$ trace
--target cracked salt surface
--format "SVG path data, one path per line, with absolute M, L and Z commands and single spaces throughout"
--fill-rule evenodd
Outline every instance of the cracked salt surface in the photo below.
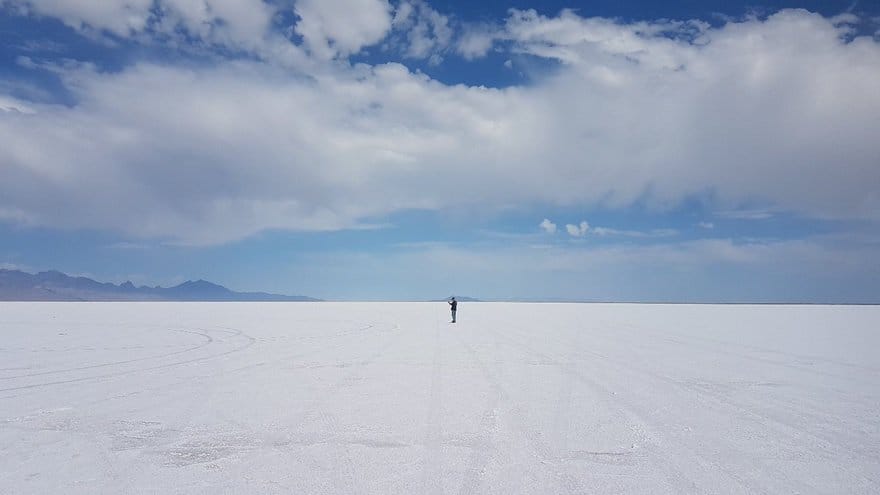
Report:
M 880 399 L 880 308 L 868 306 L 732 306 L 462 303 L 459 324 L 448 325 L 446 304 L 398 303 L 191 304 L 169 303 L 0 303 L 0 492 L 9 493 L 603 493 L 880 493 L 880 430 L 876 416 Z

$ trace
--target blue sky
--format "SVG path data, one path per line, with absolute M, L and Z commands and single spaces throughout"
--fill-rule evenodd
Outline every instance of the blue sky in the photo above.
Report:
M 880 302 L 880 81 L 880 4 L 868 2 L 493 2 L 350 0 L 207 1 L 155 0 L 5 0 L 0 14 L 0 267 L 37 271 L 55 269 L 107 281 L 166 286 L 201 277 L 238 290 L 262 290 L 332 299 L 419 300 L 456 294 L 491 299 L 633 301 Z

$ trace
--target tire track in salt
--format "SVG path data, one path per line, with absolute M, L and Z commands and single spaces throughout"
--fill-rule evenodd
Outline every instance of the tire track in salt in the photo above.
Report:
M 847 453 L 851 459 L 860 459 L 864 454 L 860 451 L 853 450 L 852 446 L 834 436 L 828 437 L 779 418 L 769 412 L 759 412 L 749 407 L 744 406 L 720 391 L 684 382 L 631 363 L 623 364 L 590 350 L 584 349 L 583 352 L 594 356 L 624 372 L 633 375 L 640 375 L 669 384 L 673 388 L 684 392 L 689 396 L 720 413 L 728 415 L 733 411 L 742 417 L 749 418 L 757 425 L 771 428 L 776 434 L 775 438 L 786 438 L 793 444 L 805 437 L 813 439 L 816 450 L 831 453 L 834 458 L 845 458 Z M 780 365 L 803 371 L 812 371 L 801 367 L 762 359 L 718 349 L 707 348 L 705 344 L 694 343 L 693 347 L 711 352 Z M 796 408 L 792 408 L 791 404 L 771 396 L 770 398 L 777 406 L 782 405 L 793 413 L 793 417 L 800 415 L 810 415 L 820 421 L 824 421 L 826 413 L 814 409 L 810 412 L 802 410 L 805 405 L 801 404 Z M 856 473 L 841 465 L 839 469 L 855 479 L 860 480 L 863 485 L 871 485 L 870 491 L 880 491 L 880 480 L 868 478 L 860 473 Z M 654 342 L 669 345 L 661 339 L 667 335 L 660 331 L 650 331 L 646 332 L 658 339 Z M 817 491 L 815 486 L 801 484 L 803 491 Z M 630 345 L 618 337 L 614 341 L 625 346 Z M 629 333 L 639 330 L 634 327 L 628 326 Z M 817 374 L 836 376 L 831 374 L 819 372 Z M 777 468 L 781 476 L 786 474 Z
M 458 491 L 459 495 L 468 495 L 480 493 L 485 480 L 485 473 L 489 463 L 495 453 L 494 438 L 497 432 L 497 413 L 502 396 L 493 386 L 493 392 L 490 396 L 488 403 L 481 416 L 480 425 L 480 435 L 476 444 L 472 446 L 467 469 L 463 476 L 462 483 Z M 476 356 L 475 350 L 465 342 L 458 333 L 454 333 L 455 337 L 470 356 L 475 365 L 480 368 L 485 377 L 487 370 L 482 368 L 483 364 Z
M 616 322 L 602 322 L 602 326 L 623 328 L 628 332 L 638 332 L 643 335 L 649 335 L 656 339 L 651 342 L 656 346 L 664 346 L 678 348 L 683 345 L 693 348 L 741 360 L 747 360 L 759 363 L 781 367 L 812 375 L 839 380 L 846 382 L 854 380 L 867 381 L 872 384 L 876 378 L 876 374 L 880 372 L 877 368 L 826 358 L 786 352 L 733 342 L 718 340 L 686 334 L 680 334 L 648 327 L 636 327 L 631 324 Z M 851 374 L 842 375 L 835 372 L 817 369 L 811 365 L 803 366 L 795 363 L 799 362 L 807 362 L 811 363 L 816 362 L 870 373 L 872 376 L 855 375 Z M 796 362 L 790 362 L 772 358 L 737 352 L 733 348 L 742 349 L 787 357 Z M 620 341 L 620 333 L 603 331 L 603 335 L 626 345 L 644 347 L 642 342 Z
M 433 355 L 431 371 L 431 378 L 428 409 L 424 435 L 425 453 L 422 472 L 422 493 L 443 493 L 442 460 L 441 443 L 442 427 L 440 419 L 443 407 L 442 396 L 442 364 L 443 360 L 439 321 L 435 318 Z
M 360 484 L 356 483 L 355 474 L 355 466 L 349 451 L 349 444 L 342 442 L 333 442 L 329 445 L 332 450 L 335 461 L 332 466 L 332 480 L 335 492 L 342 494 L 352 494 L 363 493 Z M 320 411 L 319 417 L 322 424 L 334 435 L 338 435 L 341 428 L 337 417 L 325 408 Z
M 353 329 L 343 330 L 324 336 L 303 336 L 291 339 L 289 342 L 294 343 L 306 341 L 322 341 L 326 343 L 318 347 L 303 352 L 299 352 L 291 354 L 286 354 L 281 357 L 277 357 L 270 360 L 244 366 L 220 373 L 238 373 L 258 367 L 282 363 L 286 363 L 325 352 L 331 350 L 340 346 L 336 339 L 353 336 L 359 336 L 364 339 L 368 338 L 379 333 L 393 332 L 400 329 L 395 325 L 386 329 L 378 330 L 374 333 L 368 333 L 375 328 L 378 324 L 370 324 Z M 326 367 L 338 367 L 340 364 L 302 364 L 291 366 L 290 369 L 316 369 Z
M 321 444 L 331 446 L 337 460 L 331 467 L 331 483 L 337 493 L 362 493 L 366 490 L 356 482 L 356 467 L 349 454 L 349 447 L 354 444 L 377 448 L 386 447 L 400 447 L 406 445 L 398 445 L 391 442 L 383 443 L 360 439 L 345 439 L 341 433 L 342 428 L 337 417 L 328 411 L 327 406 L 338 393 L 355 383 L 353 379 L 365 368 L 384 355 L 395 342 L 392 338 L 401 328 L 394 323 L 388 330 L 379 333 L 387 338 L 378 349 L 358 362 L 358 365 L 335 381 L 326 392 L 321 395 L 321 400 L 313 402 L 290 422 L 301 426 L 310 421 L 316 421 L 324 431 L 315 438 L 287 438 L 284 442 L 276 443 L 275 448 L 291 445 L 310 446 Z M 365 326 L 363 330 L 375 328 L 375 324 Z M 364 339 L 369 339 L 376 334 L 363 335 Z M 333 345 L 320 348 L 324 350 L 333 348 Z
M 197 350 L 211 344 L 214 340 L 211 336 L 201 332 L 193 330 L 181 329 L 167 329 L 176 332 L 183 332 L 200 336 L 206 338 L 201 344 L 181 350 L 168 353 L 144 357 L 98 364 L 55 370 L 24 374 L 12 376 L 0 377 L 0 381 L 37 376 L 40 376 L 92 369 L 130 363 L 164 358 Z
M 717 390 L 700 384 L 675 379 L 640 367 L 629 366 L 627 372 L 637 371 L 672 384 L 679 389 L 688 390 L 693 394 L 700 394 L 714 397 L 719 404 L 727 404 L 729 408 L 740 412 L 749 411 L 749 415 L 758 415 L 763 419 L 786 426 L 844 451 L 850 451 L 854 459 L 864 456 L 866 452 L 853 449 L 853 445 L 859 445 L 859 436 L 852 433 L 850 429 L 839 429 L 829 434 L 824 434 L 784 420 L 788 418 L 809 418 L 812 423 L 821 424 L 826 422 L 828 411 L 805 402 L 793 403 L 773 394 L 762 397 L 763 403 L 774 405 L 770 410 L 759 413 Z M 614 344 L 623 349 L 644 349 L 655 352 L 658 346 L 671 346 L 670 342 L 676 343 L 676 348 L 683 345 L 703 351 L 740 359 L 745 359 L 836 379 L 852 381 L 853 377 L 846 378 L 838 375 L 791 364 L 711 347 L 704 343 L 694 341 L 707 340 L 689 337 L 649 329 L 643 333 L 655 338 L 652 342 L 656 347 L 645 346 L 643 341 L 635 343 L 629 340 L 621 340 L 619 333 L 613 335 Z M 800 386 L 811 387 L 819 393 L 827 393 L 829 386 L 822 387 L 808 382 L 799 382 Z M 584 352 L 604 360 L 608 360 L 607 356 L 586 350 Z M 623 325 L 629 333 L 643 331 L 630 325 Z M 773 409 L 785 410 L 789 413 L 779 417 L 773 414 Z M 666 338 L 670 335 L 677 336 L 685 341 L 677 341 Z M 836 388 L 830 388 L 833 392 L 843 394 Z M 853 400 L 848 396 L 844 395 L 845 400 Z M 788 438 L 796 438 L 796 435 L 788 435 Z M 748 348 L 754 346 L 738 346 L 742 348 Z M 864 408 L 868 409 L 872 406 L 868 404 Z
M 496 424 L 497 416 L 493 411 L 502 403 L 506 405 L 514 426 L 530 446 L 534 455 L 559 488 L 568 493 L 587 493 L 587 487 L 583 486 L 578 479 L 566 473 L 551 469 L 555 456 L 552 449 L 541 439 L 537 429 L 532 427 L 526 417 L 524 409 L 505 388 L 495 374 L 472 346 L 459 337 L 459 340 L 488 382 L 493 391 L 497 405 L 489 415 L 489 421 L 493 423 L 492 434 L 497 430 Z M 486 467 L 491 457 L 491 453 L 487 450 L 482 450 L 476 457 L 476 463 L 465 476 L 465 481 L 462 486 L 463 493 L 478 493 Z
M 534 334 L 521 326 L 508 324 L 504 332 L 491 327 L 487 329 L 498 339 L 505 342 L 509 346 L 534 357 L 541 362 L 555 367 L 584 385 L 589 387 L 601 397 L 605 397 L 607 406 L 616 410 L 618 415 L 622 415 L 622 420 L 633 425 L 631 430 L 638 435 L 638 444 L 654 446 L 648 453 L 664 470 L 664 475 L 679 486 L 688 486 L 695 491 L 699 490 L 695 481 L 686 476 L 681 468 L 655 449 L 659 446 L 656 439 L 658 435 L 650 429 L 646 420 L 647 413 L 632 403 L 623 400 L 603 384 L 581 373 L 555 357 L 534 348 L 528 341 Z M 550 465 L 559 460 L 569 460 L 572 455 L 562 456 L 554 455 L 548 447 L 544 464 Z M 618 452 L 580 452 L 576 455 L 587 455 L 591 458 L 615 456 Z M 567 486 L 579 493 L 584 491 L 577 488 L 578 483 L 572 482 L 570 475 L 566 475 Z M 541 335 L 544 342 L 553 343 L 555 339 L 551 338 L 552 332 L 546 332 Z M 524 343 L 511 335 L 510 330 L 519 330 L 518 335 L 527 339 Z M 642 477 L 636 473 L 627 473 L 614 476 L 630 478 Z M 562 347 L 571 350 L 570 346 L 566 345 Z
M 603 385 L 569 364 L 530 348 L 524 344 L 507 339 L 525 351 L 553 362 L 557 366 L 581 382 L 615 397 L 617 403 L 625 405 L 629 412 L 639 418 L 643 425 L 648 425 L 642 418 L 650 415 L 643 407 L 616 394 Z M 698 464 L 713 471 L 723 473 L 742 488 L 743 493 L 768 493 L 767 491 L 752 484 L 750 479 L 731 469 L 716 462 L 694 455 L 691 459 Z M 581 351 L 599 358 L 623 372 L 630 374 L 640 374 L 656 380 L 671 384 L 675 388 L 680 389 L 684 386 L 676 380 L 635 367 L 630 363 L 623 365 L 598 353 L 582 348 Z M 690 395 L 709 407 L 713 407 L 717 410 L 719 405 L 723 404 L 723 398 L 717 395 L 710 395 L 703 391 L 693 391 L 700 393 Z M 660 452 L 656 452 L 655 460 L 673 469 L 683 476 L 683 470 L 679 466 L 683 461 L 674 462 Z M 815 487 L 791 480 L 790 481 L 797 484 L 799 490 L 806 492 L 816 491 Z M 763 420 L 774 422 L 771 418 L 765 418 L 752 411 L 742 409 L 740 413 L 757 416 Z M 657 440 L 650 440 L 649 443 L 659 447 Z M 783 437 L 791 435 L 778 431 Z M 715 400 L 714 406 L 710 398 Z M 784 471 L 779 474 L 785 476 Z
M 182 365 L 202 362 L 242 351 L 254 344 L 255 339 L 245 334 L 240 330 L 233 331 L 216 329 L 204 329 L 204 331 L 212 331 L 228 333 L 233 337 L 241 337 L 245 339 L 245 343 L 226 351 L 202 357 L 172 362 L 156 366 L 116 372 L 64 380 L 60 380 L 14 387 L 2 388 L 0 392 L 32 389 L 50 386 L 82 382 L 92 380 L 97 380 L 150 371 L 160 370 Z M 211 338 L 211 337 L 203 333 L 206 337 Z M 214 342 L 213 337 L 211 342 Z

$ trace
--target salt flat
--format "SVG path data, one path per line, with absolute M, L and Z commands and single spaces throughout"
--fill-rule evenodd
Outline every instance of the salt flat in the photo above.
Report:
M 459 493 L 879 493 L 880 484 L 880 307 L 539 304 L 460 303 L 458 324 L 449 324 L 445 303 L 0 303 L 0 493 Z

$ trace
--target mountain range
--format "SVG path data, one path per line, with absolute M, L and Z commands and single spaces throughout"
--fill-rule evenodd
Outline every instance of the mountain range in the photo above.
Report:
M 291 296 L 257 292 L 236 292 L 222 286 L 204 280 L 188 281 L 173 287 L 160 287 L 136 286 L 129 281 L 118 285 L 111 283 L 102 283 L 86 277 L 73 277 L 54 270 L 32 274 L 17 270 L 0 269 L 0 301 L 320 301 L 306 296 Z

